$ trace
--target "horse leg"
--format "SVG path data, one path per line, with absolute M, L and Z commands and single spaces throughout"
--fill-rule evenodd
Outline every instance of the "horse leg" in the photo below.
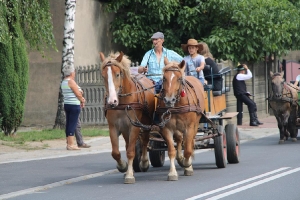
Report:
M 177 162 L 180 166 L 184 168 L 184 175 L 187 176 L 191 176 L 193 173 L 193 168 L 191 164 L 189 167 L 185 167 L 183 163 L 184 161 L 184 157 L 182 153 L 182 148 L 183 134 L 178 131 L 175 132 L 178 134 L 175 134 L 174 138 L 177 144 L 177 152 L 176 156 Z
M 194 140 L 196 133 L 197 135 L 198 126 L 195 126 L 194 131 L 195 134 L 191 134 L 193 135 L 191 139 L 192 145 L 191 144 L 192 153 L 190 158 L 193 157 L 194 149 Z M 185 168 L 184 173 L 185 176 L 192 176 L 193 174 L 193 170 L 192 163 L 189 167 Z M 197 120 L 200 121 L 200 120 L 201 119 Z
M 290 112 L 286 111 L 283 115 L 283 121 L 282 119 L 283 123 L 283 125 L 284 133 L 283 131 L 284 136 L 284 140 L 288 140 L 288 139 L 290 136 L 289 128 L 288 125 L 289 127 L 289 122 Z
M 173 143 L 173 139 L 172 134 L 170 130 L 166 128 L 163 128 L 162 133 L 166 141 L 168 148 L 168 154 L 170 161 L 170 170 L 168 176 L 168 181 L 176 181 L 178 180 L 178 176 L 175 165 L 175 160 L 176 150 Z
M 279 116 L 275 115 L 277 120 L 277 125 L 280 133 L 280 137 L 279 144 L 280 144 L 284 143 L 285 139 L 284 134 L 283 119 L 280 117 L 280 114 L 278 114 Z
M 143 131 L 141 134 L 142 149 L 142 153 L 141 160 L 139 164 L 139 166 L 142 172 L 146 172 L 149 168 L 149 162 L 147 148 L 149 141 L 149 131 Z
M 175 131 L 174 135 L 174 139 L 177 145 L 176 159 L 178 164 L 182 167 L 185 167 L 182 164 L 183 159 L 184 159 L 182 151 L 182 150 L 183 134 L 177 130 L 178 131 Z
M 294 106 L 292 111 L 291 112 L 290 116 L 288 120 L 288 127 L 290 134 L 290 136 L 293 142 L 296 142 L 297 140 L 298 131 L 295 124 L 297 120 L 297 107 Z
M 133 172 L 133 162 L 135 155 L 135 147 L 137 139 L 139 135 L 139 128 L 135 127 L 131 127 L 129 136 L 129 140 L 128 145 L 126 151 L 126 153 L 128 161 L 128 168 L 125 175 L 124 183 L 126 184 L 130 184 L 135 183 L 135 178 Z
M 194 150 L 194 128 L 190 128 L 187 130 L 187 134 L 185 135 L 184 146 L 184 159 L 182 165 L 186 168 L 190 167 L 192 163 L 192 158 Z
M 126 172 L 128 168 L 128 166 L 127 162 L 121 159 L 121 155 L 119 149 L 119 139 L 117 131 L 114 127 L 109 127 L 110 133 L 110 137 L 112 148 L 112 154 L 111 152 L 112 157 L 116 160 L 117 164 L 117 166 L 116 166 L 120 173 L 121 172 Z

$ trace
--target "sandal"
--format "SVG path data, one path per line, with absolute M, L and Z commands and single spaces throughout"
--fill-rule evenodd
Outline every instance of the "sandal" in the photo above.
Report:
M 81 149 L 74 145 L 73 146 L 67 145 L 66 149 L 69 150 L 81 150 Z

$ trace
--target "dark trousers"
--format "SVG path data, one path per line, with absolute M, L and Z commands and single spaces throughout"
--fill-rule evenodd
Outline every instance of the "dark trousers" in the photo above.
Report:
M 75 135 L 77 143 L 78 146 L 82 146 L 84 144 L 81 131 L 81 120 L 79 116 L 77 123 L 77 125 L 75 131 Z
M 237 104 L 238 106 L 241 105 L 242 107 L 242 103 L 244 103 L 248 106 L 248 109 L 249 113 L 253 113 L 257 111 L 256 103 L 251 99 L 250 99 L 248 95 L 242 94 L 244 95 L 237 95 L 236 97 L 238 102 Z M 239 103 L 242 102 L 241 104 L 238 104 Z
M 64 104 L 64 108 L 66 116 L 66 130 L 65 128 L 66 137 L 70 136 L 74 136 L 75 130 L 77 125 L 78 119 L 80 112 L 80 105 L 78 105 Z

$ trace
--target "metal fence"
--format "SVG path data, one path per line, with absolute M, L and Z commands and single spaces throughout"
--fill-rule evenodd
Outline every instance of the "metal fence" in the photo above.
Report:
M 80 116 L 81 116 L 81 120 L 82 124 L 89 124 L 106 125 L 107 123 L 104 113 L 105 86 L 104 85 L 100 70 L 100 64 L 96 64 L 94 65 L 84 66 L 80 66 L 76 68 L 76 83 L 83 89 L 85 100 L 86 98 L 86 103 L 84 108 L 82 108 Z
M 76 67 L 76 83 L 82 88 L 86 102 L 85 107 L 81 111 L 80 115 L 82 124 L 93 125 L 107 125 L 107 121 L 105 117 L 104 111 L 105 97 L 105 88 L 103 80 L 100 69 L 101 63 L 98 64 L 85 66 L 80 66 Z M 132 67 L 139 66 L 139 62 L 132 62 Z

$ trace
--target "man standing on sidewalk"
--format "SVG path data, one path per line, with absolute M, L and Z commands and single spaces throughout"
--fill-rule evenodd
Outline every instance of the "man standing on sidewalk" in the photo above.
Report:
M 84 143 L 81 132 L 81 121 L 79 116 L 77 123 L 77 125 L 75 131 L 75 135 L 78 147 L 81 148 L 90 148 L 91 146 L 85 143 Z
M 85 144 L 87 143 L 84 143 L 81 131 L 81 120 L 79 115 L 75 131 L 75 136 L 77 143 L 78 147 L 81 148 L 89 148 L 92 146 Z M 78 85 L 79 90 L 82 94 L 83 96 L 83 91 Z
M 264 124 L 262 123 L 258 120 L 256 112 L 257 110 L 256 103 L 251 99 L 250 98 L 251 94 L 247 91 L 245 80 L 251 79 L 252 78 L 252 74 L 250 70 L 248 68 L 246 64 L 241 64 L 234 70 L 237 70 L 237 74 L 234 77 L 232 82 L 235 98 L 236 96 L 237 101 L 244 103 L 248 106 L 249 116 L 250 114 L 250 126 L 256 126 Z

